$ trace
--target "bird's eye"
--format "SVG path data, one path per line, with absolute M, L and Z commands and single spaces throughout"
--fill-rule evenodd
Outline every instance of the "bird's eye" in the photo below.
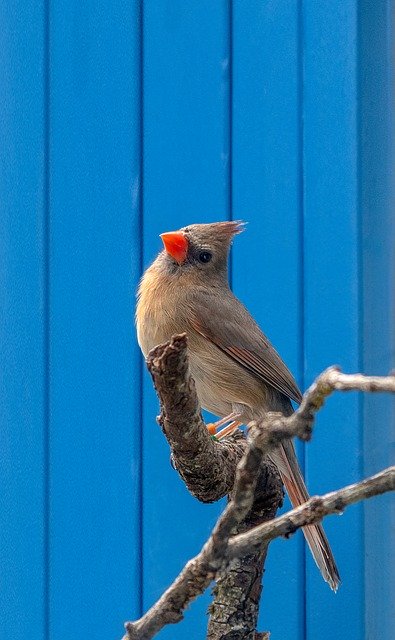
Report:
M 198 258 L 200 262 L 204 264 L 208 263 L 212 259 L 212 255 L 210 252 L 206 251 L 203 251 L 199 253 Z

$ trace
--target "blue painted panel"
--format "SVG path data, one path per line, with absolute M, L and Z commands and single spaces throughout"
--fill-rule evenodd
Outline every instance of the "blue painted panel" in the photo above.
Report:
M 182 1 L 150 0 L 144 3 L 144 266 L 148 265 L 162 247 L 158 233 L 191 223 L 213 221 L 226 218 L 229 212 L 228 162 L 229 158 L 228 115 L 229 91 L 229 40 L 227 3 L 196 0 L 188 2 Z M 158 403 L 149 378 L 145 372 L 144 401 L 144 510 L 143 514 L 144 564 L 144 609 L 152 604 L 177 574 L 187 560 L 200 549 L 214 523 L 220 505 L 202 505 L 189 495 L 178 475 L 170 466 L 168 447 L 155 421 L 158 410 Z M 183 638 L 191 632 L 197 637 L 204 637 L 207 620 L 206 611 L 209 599 L 208 594 L 193 604 L 182 625 L 168 628 L 159 634 L 159 638 Z
M 140 267 L 141 241 L 139 235 L 140 95 L 139 3 L 117 0 L 110 5 L 106 2 L 53 2 L 51 12 L 51 251 L 50 255 L 51 283 L 50 299 L 51 329 L 50 398 L 51 402 L 50 453 L 50 627 L 52 636 L 67 639 L 88 636 L 93 639 L 121 637 L 123 620 L 139 614 L 140 570 L 140 390 L 139 355 L 133 332 L 134 293 Z
M 249 220 L 249 224 L 244 234 L 236 239 L 234 249 L 233 283 L 236 294 L 243 300 L 303 386 L 302 353 L 303 343 L 302 339 L 301 224 L 301 174 L 299 56 L 299 19 L 297 2 L 236 0 L 233 12 L 233 217 Z M 274 638 L 292 637 L 302 639 L 304 632 L 304 552 L 302 535 L 298 533 L 289 541 L 278 540 L 271 545 L 265 572 L 260 628 L 270 629 Z M 278 602 L 283 602 L 283 615 L 279 615 Z
M 392 161 L 394 140 L 391 119 L 393 115 L 393 28 L 391 11 L 393 3 L 387 0 L 378 0 L 374 3 L 362 0 L 359 10 L 360 125 L 361 183 L 363 310 L 362 321 L 363 371 L 374 374 L 386 374 L 395 367 L 395 353 L 393 349 L 394 327 L 394 249 L 395 227 L 393 191 L 394 179 Z M 395 587 L 395 536 L 389 533 L 395 531 L 393 496 L 388 495 L 366 502 L 364 506 L 365 548 L 364 558 L 365 612 L 366 638 L 389 640 L 394 637 L 395 625 L 394 601 Z M 394 436 L 395 400 L 387 394 L 381 395 L 363 395 L 364 439 L 364 476 L 370 475 L 395 462 Z
M 304 177 L 305 203 L 305 360 L 307 385 L 324 367 L 337 362 L 345 371 L 352 372 L 361 367 L 359 272 L 360 260 L 358 206 L 357 34 L 357 3 L 351 0 L 326 0 L 318 3 L 312 0 L 304 0 Z M 322 580 L 312 561 L 307 557 L 307 638 L 324 640 L 335 637 L 361 640 L 364 636 L 363 609 L 363 535 L 361 506 L 349 508 L 341 519 L 328 519 L 325 526 L 337 560 L 343 582 L 336 597 Z M 313 441 L 306 447 L 307 477 L 310 490 L 318 493 L 330 490 L 360 479 L 362 475 L 362 430 L 360 400 L 356 394 L 338 395 L 330 399 L 318 419 Z
M 0 59 L 0 152 L 1 162 L 0 195 L 1 208 L 0 223 L 0 366 L 1 376 L 0 399 L 0 561 L 0 640 L 28 636 L 44 640 L 46 625 L 46 577 L 45 518 L 46 454 L 45 445 L 46 423 L 46 332 L 45 241 L 46 215 L 45 196 L 45 15 L 44 2 L 25 2 L 2 3 L 0 10 L 1 36 Z
M 142 389 L 142 363 L 133 332 L 134 293 L 139 274 L 161 248 L 158 233 L 192 222 L 241 217 L 251 222 L 245 234 L 237 238 L 233 252 L 233 285 L 305 387 L 326 365 L 337 361 L 345 370 L 384 373 L 394 365 L 393 296 L 394 224 L 391 174 L 392 0 L 263 0 L 257 1 L 162 0 L 52 3 L 15 2 L 0 9 L 3 45 L 0 49 L 0 151 L 3 162 L 0 186 L 1 309 L 1 365 L 0 640 L 27 635 L 32 638 L 121 637 L 123 620 L 138 615 L 155 600 L 206 538 L 221 506 L 196 503 L 170 466 L 168 448 L 155 422 L 157 401 L 146 372 Z M 273 544 L 266 571 L 261 628 L 271 628 L 274 636 L 318 640 L 337 637 L 389 640 L 394 635 L 390 600 L 394 585 L 390 497 L 381 497 L 326 523 L 344 582 L 337 597 L 330 593 L 308 555 L 306 577 L 301 537 Z M 390 427 L 395 409 L 388 398 L 347 396 L 331 398 L 319 419 L 314 441 L 307 446 L 307 479 L 311 492 L 322 492 L 355 480 L 393 462 Z M 204 637 L 208 594 L 188 611 L 184 624 L 163 631 L 161 638 Z M 141 423 L 144 427 L 143 486 L 141 482 Z M 144 95 L 144 132 L 141 124 L 142 87 Z

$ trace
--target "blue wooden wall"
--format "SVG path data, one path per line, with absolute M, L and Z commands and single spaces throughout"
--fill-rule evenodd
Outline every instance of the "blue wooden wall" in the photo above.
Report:
M 110 3 L 100 0 L 15 0 L 1 5 L 0 92 L 0 211 L 1 286 L 0 309 L 1 406 L 0 455 L 0 639 L 56 640 L 120 638 L 124 619 L 136 617 L 155 600 L 204 541 L 221 506 L 195 503 L 169 464 L 169 451 L 155 422 L 157 402 L 136 344 L 133 317 L 135 289 L 141 272 L 160 248 L 159 233 L 191 223 L 240 218 L 250 221 L 246 233 L 236 239 L 232 257 L 232 283 L 305 388 L 324 367 L 337 362 L 347 371 L 386 373 L 394 364 L 393 302 L 394 221 L 391 164 L 392 109 L 392 0 L 114 0 Z M 301 535 L 273 543 L 267 565 L 260 626 L 271 629 L 273 640 L 292 637 L 296 640 L 389 640 L 394 637 L 393 600 L 395 588 L 393 521 L 390 498 L 385 496 L 326 522 L 343 581 L 337 596 L 328 591 L 305 549 Z M 313 442 L 299 451 L 311 492 L 327 491 L 358 479 L 393 462 L 391 431 L 395 411 L 389 398 L 352 395 L 332 397 L 319 417 Z M 204 638 L 208 595 L 193 604 L 182 625 L 161 632 L 162 639 Z

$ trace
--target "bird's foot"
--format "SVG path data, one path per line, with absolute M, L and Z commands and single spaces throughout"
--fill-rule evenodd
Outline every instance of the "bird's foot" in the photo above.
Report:
M 235 420 L 231 422 L 226 426 L 218 432 L 217 431 L 216 436 L 215 436 L 217 440 L 221 440 L 228 436 L 232 435 L 243 423 Z
M 216 435 L 217 429 L 222 426 L 227 424 L 230 421 L 234 420 L 237 416 L 236 412 L 232 412 L 232 413 L 213 423 L 209 423 L 206 425 L 209 433 L 211 434 L 209 435 Z

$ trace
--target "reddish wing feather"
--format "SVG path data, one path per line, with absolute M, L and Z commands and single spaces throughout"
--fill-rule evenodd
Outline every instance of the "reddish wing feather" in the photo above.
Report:
M 276 367 L 276 363 L 272 361 L 268 362 L 261 359 L 249 350 L 232 346 L 223 349 L 227 354 L 232 356 L 252 373 L 260 377 L 266 382 L 288 397 L 299 403 L 301 402 L 301 395 L 298 389 L 293 385 L 283 376 L 281 371 Z
M 294 401 L 300 403 L 302 396 L 291 374 L 277 353 L 257 327 L 261 346 L 259 355 L 253 350 L 233 343 L 242 341 L 242 335 L 238 341 L 235 335 L 235 327 L 222 318 L 223 322 L 221 336 L 217 336 L 215 332 L 209 327 L 210 319 L 209 313 L 203 321 L 195 311 L 191 318 L 191 324 L 196 331 L 215 344 L 218 348 L 253 374 Z

